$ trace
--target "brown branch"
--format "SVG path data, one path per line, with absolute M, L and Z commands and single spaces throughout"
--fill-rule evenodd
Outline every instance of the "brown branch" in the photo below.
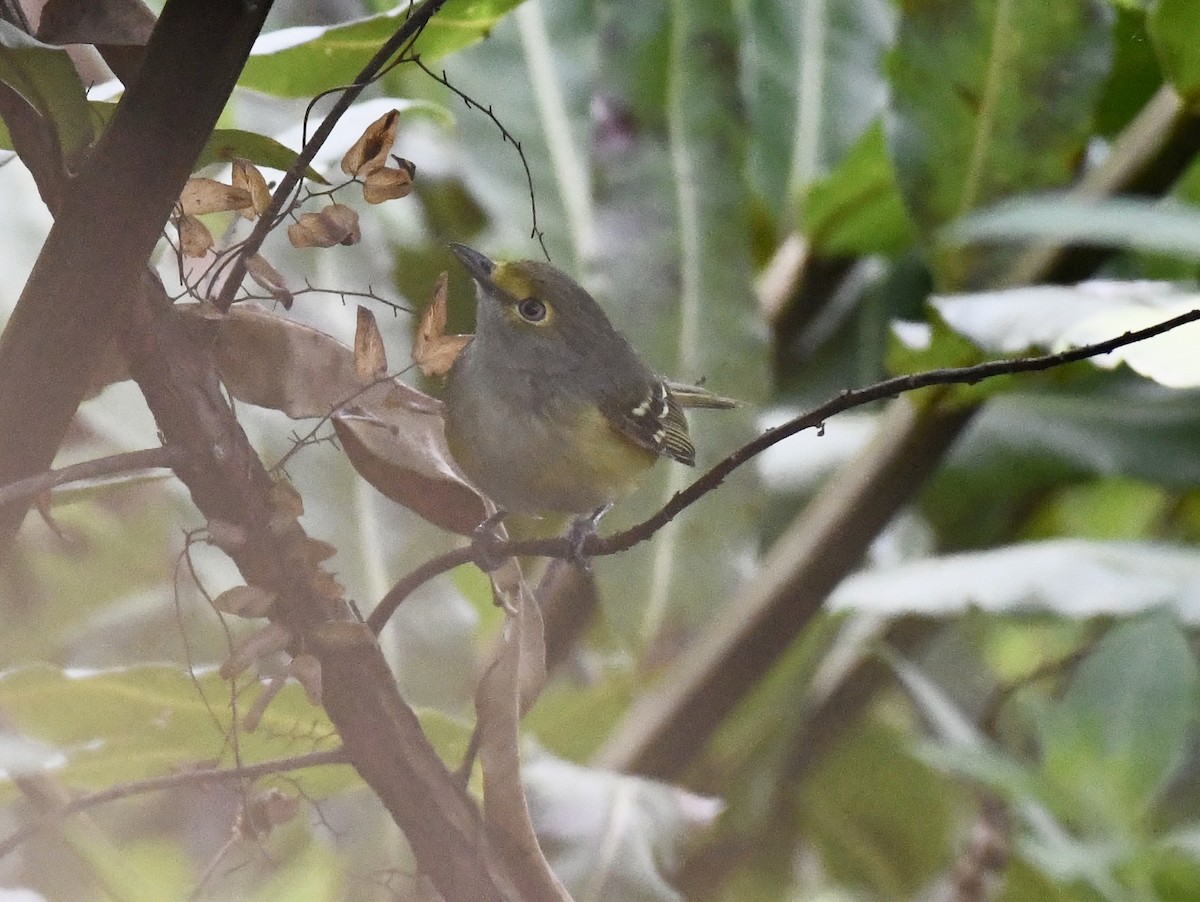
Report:
M 338 748 L 230 768 L 211 768 L 180 772 L 121 784 L 75 798 L 52 811 L 47 812 L 35 822 L 16 830 L 0 843 L 0 860 L 37 833 L 66 817 L 112 802 L 140 795 L 176 788 L 255 779 L 259 777 L 309 767 L 350 763 L 344 749 Z
M 0 508 L 16 501 L 30 498 L 63 484 L 147 469 L 163 468 L 170 469 L 183 463 L 186 457 L 182 449 L 169 446 L 127 452 L 85 461 L 24 479 L 0 487 Z
M 735 470 L 775 444 L 802 431 L 822 427 L 827 419 L 850 409 L 925 388 L 937 386 L 970 385 L 998 376 L 1043 371 L 1094 357 L 1154 337 L 1200 319 L 1200 308 L 1171 318 L 1159 324 L 1063 352 L 1026 358 L 990 361 L 970 366 L 940 369 L 894 377 L 861 389 L 847 390 L 818 407 L 768 431 L 737 449 L 675 495 L 654 515 L 622 532 L 606 538 L 594 535 L 587 538 L 581 551 L 589 558 L 620 553 L 647 539 L 686 509 L 723 483 Z M 478 551 L 470 546 L 448 552 L 421 565 L 400 580 L 384 597 L 366 621 L 377 635 L 402 601 L 425 581 L 478 558 Z M 515 540 L 491 543 L 487 549 L 488 557 L 539 556 L 567 559 L 578 552 L 569 538 Z
M 225 104 L 271 3 L 246 4 L 237 0 L 169 0 L 147 46 L 145 67 L 123 98 L 101 140 L 83 159 L 78 176 L 65 188 L 48 237 L 0 341 L 0 485 L 47 470 L 90 381 L 95 364 L 124 321 L 131 290 L 159 238 L 164 223 Z M 22 520 L 28 505 L 14 504 L 0 512 L 0 547 L 6 546 Z
M 260 216 L 250 234 L 242 242 L 214 305 L 222 311 L 229 309 L 246 274 L 246 263 L 260 248 L 267 235 L 279 222 L 310 164 L 331 133 L 336 124 L 366 87 L 370 85 L 394 56 L 412 44 L 446 0 L 427 0 L 413 10 L 358 74 L 350 85 L 342 89 L 339 97 L 302 149 L 275 189 L 269 206 Z

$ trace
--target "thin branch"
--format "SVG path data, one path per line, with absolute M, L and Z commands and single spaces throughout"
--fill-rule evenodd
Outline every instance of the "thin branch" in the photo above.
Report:
M 392 57 L 413 42 L 447 0 L 426 0 L 407 17 L 358 74 L 351 85 L 347 86 L 304 146 L 275 189 L 269 206 L 260 216 L 249 236 L 245 239 L 214 304 L 220 310 L 227 311 L 233 302 L 234 297 L 246 274 L 246 261 L 258 251 L 270 230 L 276 226 L 293 193 L 300 184 L 308 167 L 331 133 L 336 124 L 362 92 L 376 77 Z
M 64 818 L 110 802 L 163 790 L 221 782 L 241 781 L 302 768 L 335 764 L 350 764 L 349 758 L 342 747 L 334 749 L 308 753 L 239 767 L 204 769 L 174 773 L 138 781 L 132 781 L 79 797 L 33 822 L 15 831 L 0 843 L 0 860 L 34 835 Z
M 0 487 L 0 509 L 10 503 L 32 497 L 63 484 L 147 469 L 160 468 L 173 469 L 186 461 L 187 453 L 177 445 L 154 448 L 122 453 L 94 459 L 29 477 Z
M 939 369 L 891 378 L 860 389 L 847 390 L 816 408 L 766 432 L 737 449 L 680 492 L 675 493 L 657 513 L 625 531 L 605 538 L 593 534 L 585 542 L 581 552 L 589 558 L 620 553 L 650 538 L 659 529 L 720 484 L 736 470 L 762 452 L 785 439 L 810 428 L 820 428 L 829 417 L 860 406 L 932 386 L 971 385 L 996 376 L 1043 371 L 1094 357 L 1165 333 L 1186 324 L 1200 320 L 1200 309 L 1195 309 L 1149 327 L 1059 353 L 1023 358 L 991 361 L 969 366 Z M 383 598 L 366 622 L 376 634 L 408 595 L 426 581 L 463 564 L 478 560 L 478 549 L 471 546 L 456 549 L 424 563 L 398 582 Z M 580 552 L 568 537 L 493 542 L 487 549 L 488 558 L 500 559 L 515 556 L 569 557 Z
M 531 205 L 532 223 L 530 237 L 537 239 L 546 259 L 550 262 L 550 256 L 546 247 L 544 233 L 538 226 L 536 202 L 531 170 L 520 141 L 503 125 L 490 104 L 485 107 L 450 82 L 444 69 L 440 75 L 430 69 L 418 56 L 414 56 L 412 62 L 430 77 L 459 97 L 469 109 L 474 109 L 485 114 L 498 127 L 503 140 L 513 145 L 516 150 L 524 168 Z

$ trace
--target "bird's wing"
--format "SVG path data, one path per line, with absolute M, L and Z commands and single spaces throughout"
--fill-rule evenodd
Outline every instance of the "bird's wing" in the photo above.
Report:
M 690 438 L 687 421 L 682 408 L 664 380 L 655 378 L 639 389 L 638 394 L 618 393 L 604 399 L 600 406 L 602 413 L 616 430 L 639 446 L 691 466 L 695 464 L 695 449 Z

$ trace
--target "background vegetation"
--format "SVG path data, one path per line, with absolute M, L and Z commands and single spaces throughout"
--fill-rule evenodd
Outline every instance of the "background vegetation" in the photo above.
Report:
M 368 484 L 353 436 L 317 417 L 352 357 L 291 324 L 354 344 L 359 303 L 378 317 L 392 373 L 435 396 L 438 386 L 408 369 L 415 316 L 449 270 L 451 332 L 470 332 L 473 292 L 445 245 L 458 240 L 500 258 L 548 256 L 588 285 L 655 368 L 751 402 L 735 415 L 693 415 L 701 470 L 788 416 L 883 377 L 1102 340 L 1195 307 L 1200 237 L 1200 7 L 1191 0 L 525 0 L 447 0 L 406 61 L 365 90 L 312 162 L 312 174 L 345 182 L 337 162 L 372 120 L 399 109 L 395 153 L 416 165 L 411 195 L 374 207 L 351 184 L 332 198 L 358 211 L 361 241 L 327 248 L 293 247 L 279 227 L 261 249 L 293 293 L 247 280 L 272 325 L 217 361 L 249 444 L 303 498 L 303 531 L 337 551 L 323 566 L 366 614 L 405 573 L 463 540 L 422 517 L 396 469 Z M 1195 623 L 1200 617 L 1200 359 L 1195 325 L 1091 363 L 919 393 L 845 414 L 775 446 L 645 542 L 544 593 L 551 678 L 521 724 L 522 780 L 540 847 L 574 899 L 1191 899 L 1200 894 Z M 437 871 L 465 861 L 439 828 L 457 803 L 354 761 L 235 779 L 186 779 L 188 771 L 259 764 L 353 744 L 346 699 L 365 698 L 365 722 L 392 723 L 369 704 L 392 678 L 363 681 L 356 651 L 324 652 L 325 707 L 313 704 L 278 649 L 231 678 L 221 663 L 265 621 L 231 615 L 227 589 L 251 582 L 283 597 L 293 540 L 221 540 L 224 525 L 254 533 L 230 495 L 271 490 L 193 458 L 44 493 L 9 547 L 0 573 L 1 883 L 53 898 L 434 898 L 474 898 Z M 200 446 L 216 448 L 200 401 L 161 405 L 154 386 L 203 385 L 138 312 L 138 274 L 188 170 L 229 181 L 229 158 L 250 158 L 276 183 L 334 98 L 301 124 L 313 96 L 349 83 L 404 20 L 384 3 L 278 3 L 244 69 L 238 55 L 258 26 L 236 17 L 195 48 L 199 76 L 169 96 L 147 89 L 172 73 L 152 41 L 127 96 L 149 96 L 147 120 L 198 133 L 167 194 L 169 141 L 115 117 L 97 151 L 85 149 L 113 114 L 93 53 L 73 59 L 21 37 L 9 3 L 0 37 L 0 111 L 19 156 L 0 169 L 0 304 L 10 321 L 0 346 L 0 482 L 16 482 L 38 436 L 53 436 L 54 466 L 170 444 L 194 422 Z M 486 579 L 470 564 L 425 585 L 392 616 L 381 643 L 400 692 L 448 768 L 457 768 L 469 740 L 478 682 L 505 622 Z M 116 334 L 132 373 L 49 424 L 69 385 L 87 388 L 93 346 Z M 604 522 L 614 532 L 652 512 L 696 475 L 664 462 L 649 485 Z M 170 225 L 151 258 L 173 297 L 205 294 Z M 86 43 L 137 47 L 151 23 L 114 15 Z M 251 225 L 228 211 L 201 216 L 221 247 L 243 240 Z M 311 628 L 320 603 L 271 613 L 295 635 Z M 253 731 L 242 723 L 264 680 L 282 685 Z M 427 475 L 428 455 L 401 441 L 390 463 Z M 126 797 L 67 816 L 61 806 L 99 790 Z M 207 4 L 171 0 L 166 10 L 195 27 Z M 545 881 L 497 898 L 559 898 Z M 478 853 L 494 877 L 513 861 L 496 834 L 497 859 Z M 166 774 L 172 786 L 138 794 L 120 787 Z M 33 342 L 63 321 L 82 323 L 73 337 Z M 75 286 L 28 303 L 46 278 Z M 135 223 L 147 225 L 145 249 L 127 248 Z M 446 511 L 455 497 L 435 479 L 429 489 Z M 132 209 L 158 190 L 168 206 Z M 51 151 L 21 141 L 49 132 Z

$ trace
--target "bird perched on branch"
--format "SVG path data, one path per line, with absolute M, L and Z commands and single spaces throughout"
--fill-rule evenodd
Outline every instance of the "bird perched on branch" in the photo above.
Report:
M 668 381 L 648 368 L 586 290 L 557 268 L 538 261 L 495 262 L 465 245 L 453 244 L 451 248 L 478 286 L 476 334 L 450 368 L 444 394 L 446 434 L 451 453 L 467 476 L 503 510 L 531 514 L 593 514 L 593 521 L 615 501 L 633 489 L 660 456 L 694 466 L 695 452 L 683 410 L 689 407 L 728 409 L 738 404 L 701 388 Z

